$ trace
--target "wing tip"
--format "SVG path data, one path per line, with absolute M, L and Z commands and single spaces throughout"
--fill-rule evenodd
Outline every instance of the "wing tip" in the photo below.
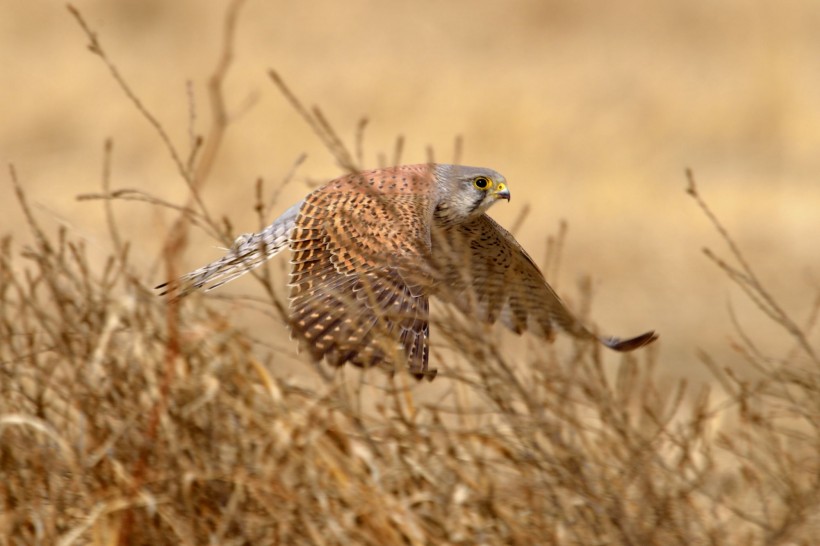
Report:
M 627 352 L 635 350 L 650 344 L 658 339 L 659 335 L 654 331 L 650 331 L 635 337 L 627 339 L 623 339 L 615 337 L 610 337 L 606 338 L 602 337 L 599 338 L 600 342 L 609 348 L 621 352 Z

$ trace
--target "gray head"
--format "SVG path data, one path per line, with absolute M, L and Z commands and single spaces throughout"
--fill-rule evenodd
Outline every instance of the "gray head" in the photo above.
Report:
M 440 222 L 446 224 L 455 224 L 460 223 L 482 214 L 492 205 L 500 199 L 510 200 L 510 192 L 505 178 L 496 171 L 486 168 L 444 164 L 434 166 L 439 189 L 438 204 L 436 211 L 436 219 Z

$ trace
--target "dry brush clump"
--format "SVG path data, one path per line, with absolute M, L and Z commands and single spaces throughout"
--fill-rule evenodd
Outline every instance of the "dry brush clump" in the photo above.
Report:
M 9 175 L 28 223 L 31 242 L 23 246 L 6 235 L 0 245 L 0 544 L 812 544 L 820 527 L 820 365 L 810 336 L 820 303 L 817 296 L 810 315 L 800 324 L 773 299 L 690 181 L 689 191 L 729 244 L 731 260 L 707 253 L 772 321 L 772 329 L 795 341 L 786 355 L 771 355 L 737 328 L 736 362 L 717 362 L 704 351 L 700 358 L 714 372 L 714 385 L 659 382 L 659 347 L 626 356 L 613 368 L 593 344 L 563 342 L 559 350 L 542 344 L 533 354 L 512 357 L 498 339 L 445 307 L 434 319 L 441 374 L 434 385 L 447 385 L 437 401 L 423 395 L 431 386 L 398 373 L 392 379 L 379 371 L 328 376 L 311 387 L 277 375 L 278 350 L 257 342 L 205 298 L 182 303 L 161 299 L 146 287 L 146 270 L 129 260 L 130 242 L 121 236 L 109 204 L 112 199 L 137 199 L 175 210 L 179 216 L 164 245 L 169 279 L 192 221 L 225 242 L 231 229 L 208 214 L 199 196 L 227 125 L 220 119 L 184 160 L 108 58 L 96 36 L 84 25 L 92 47 L 164 142 L 192 196 L 180 207 L 134 190 L 112 190 L 107 148 L 101 199 L 106 210 L 112 252 L 103 264 L 90 259 L 80 239 L 64 229 L 46 230 L 31 209 L 14 171 Z M 361 147 L 350 154 L 317 110 L 304 109 L 278 76 L 273 80 L 309 121 L 345 170 L 361 164 Z M 213 110 L 219 113 L 236 12 L 228 12 L 225 50 L 211 84 Z M 258 276 L 269 299 L 255 303 L 276 319 L 284 309 L 264 268 Z
M 613 375 L 593 345 L 579 344 L 565 354 L 548 348 L 524 362 L 512 362 L 492 337 L 478 335 L 469 324 L 443 315 L 437 330 L 465 361 L 437 380 L 453 382 L 448 394 L 435 404 L 415 401 L 426 385 L 400 374 L 380 387 L 339 377 L 311 390 L 276 377 L 276 353 L 257 346 L 227 318 L 201 301 L 173 308 L 146 289 L 125 251 L 101 265 L 89 263 L 84 247 L 62 229 L 52 235 L 40 226 L 17 185 L 34 241 L 21 250 L 6 236 L 0 256 L 0 539 L 4 543 L 307 543 L 422 544 L 426 543 L 691 544 L 810 544 L 818 526 L 818 371 L 804 326 L 794 332 L 797 350 L 777 360 L 737 344 L 747 363 L 743 370 L 710 362 L 722 389 L 661 387 L 654 377 L 655 352 L 625 356 Z

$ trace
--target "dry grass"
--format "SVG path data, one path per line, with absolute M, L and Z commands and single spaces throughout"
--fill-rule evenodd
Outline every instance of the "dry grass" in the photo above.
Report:
M 404 375 L 346 374 L 309 383 L 274 372 L 283 350 L 252 338 L 223 307 L 214 310 L 206 299 L 171 305 L 147 290 L 144 265 L 131 259 L 131 241 L 120 231 L 112 201 L 136 198 L 170 210 L 177 216 L 163 242 L 166 275 L 175 276 L 192 222 L 223 242 L 230 241 L 231 227 L 210 214 L 200 196 L 229 123 L 216 113 L 214 126 L 201 138 L 190 138 L 190 153 L 179 153 L 159 122 L 151 123 L 191 193 L 186 203 L 177 206 L 142 191 L 111 189 L 111 145 L 104 155 L 101 198 L 112 251 L 105 262 L 89 257 L 85 242 L 65 228 L 47 229 L 27 200 L 24 176 L 9 172 L 31 243 L 21 247 L 8 235 L 0 249 L 0 544 L 659 544 L 813 544 L 820 531 L 820 363 L 812 337 L 820 304 L 820 294 L 813 294 L 809 316 L 797 320 L 778 303 L 689 179 L 689 193 L 730 249 L 728 257 L 706 251 L 774 331 L 792 341 L 784 354 L 770 354 L 738 324 L 730 362 L 699 354 L 713 381 L 670 384 L 657 378 L 657 348 L 625 357 L 613 370 L 593 346 L 567 344 L 510 355 L 495 338 L 440 309 L 434 335 L 447 360 L 434 363 L 443 372 L 432 386 L 414 383 Z M 343 168 L 352 167 L 363 154 L 357 144 L 351 152 L 318 111 L 303 107 L 292 93 L 290 103 L 305 116 Z M 244 314 L 256 309 L 276 319 L 281 312 L 279 279 L 262 270 L 263 299 L 232 301 Z M 221 84 L 229 66 L 233 24 L 227 16 L 220 63 L 211 79 L 211 111 L 224 112 Z M 103 58 L 143 119 L 154 120 L 87 27 L 92 52 Z M 260 183 L 257 210 L 262 223 L 271 205 Z M 550 257 L 556 265 L 561 236 Z
M 255 350 L 252 342 L 225 317 L 200 305 L 185 306 L 172 313 L 166 303 L 146 290 L 125 254 L 111 257 L 103 271 L 95 271 L 82 246 L 63 233 L 46 234 L 26 208 L 35 244 L 21 253 L 28 265 L 19 267 L 10 238 L 3 239 L 0 267 L 0 466 L 2 470 L 0 534 L 4 544 L 315 543 L 319 544 L 532 543 L 589 544 L 811 544 L 818 532 L 820 420 L 819 364 L 804 334 L 814 323 L 796 327 L 786 315 L 773 317 L 795 339 L 795 350 L 777 359 L 760 354 L 751 342 L 737 344 L 746 372 L 712 365 L 720 394 L 698 384 L 685 396 L 685 385 L 663 388 L 655 380 L 652 354 L 625 358 L 612 379 L 592 347 L 579 347 L 572 358 L 557 358 L 549 352 L 528 362 L 509 362 L 500 347 L 477 342 L 475 331 L 452 324 L 437 331 L 463 350 L 469 366 L 437 381 L 454 383 L 448 395 L 433 404 L 413 400 L 420 389 L 400 375 L 384 389 L 338 378 L 316 389 L 306 389 L 269 373 L 276 353 Z M 764 302 L 770 297 L 762 287 L 749 286 L 750 296 Z

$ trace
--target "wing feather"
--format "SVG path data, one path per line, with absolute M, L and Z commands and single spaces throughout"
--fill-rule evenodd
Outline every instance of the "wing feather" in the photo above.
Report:
M 435 230 L 433 237 L 433 253 L 444 289 L 435 291 L 437 296 L 455 305 L 468 315 L 477 313 L 489 323 L 499 321 L 518 334 L 530 329 L 545 338 L 552 339 L 556 330 L 562 330 L 577 338 L 596 339 L 608 347 L 618 351 L 631 351 L 654 341 L 658 336 L 651 331 L 633 338 L 599 337 L 588 330 L 570 311 L 546 281 L 538 267 L 510 233 L 485 214 L 466 223 Z M 466 253 L 461 249 L 470 249 Z
M 430 254 L 430 225 L 433 213 L 429 192 L 388 193 L 369 191 L 362 184 L 367 181 L 366 174 L 343 179 L 313 193 L 307 197 L 291 234 L 292 265 L 291 276 L 290 328 L 317 360 L 324 359 L 336 367 L 347 362 L 360 366 L 383 366 L 392 369 L 406 362 L 412 375 L 432 379 L 436 372 L 428 369 L 429 307 L 424 282 L 407 266 L 425 260 Z

